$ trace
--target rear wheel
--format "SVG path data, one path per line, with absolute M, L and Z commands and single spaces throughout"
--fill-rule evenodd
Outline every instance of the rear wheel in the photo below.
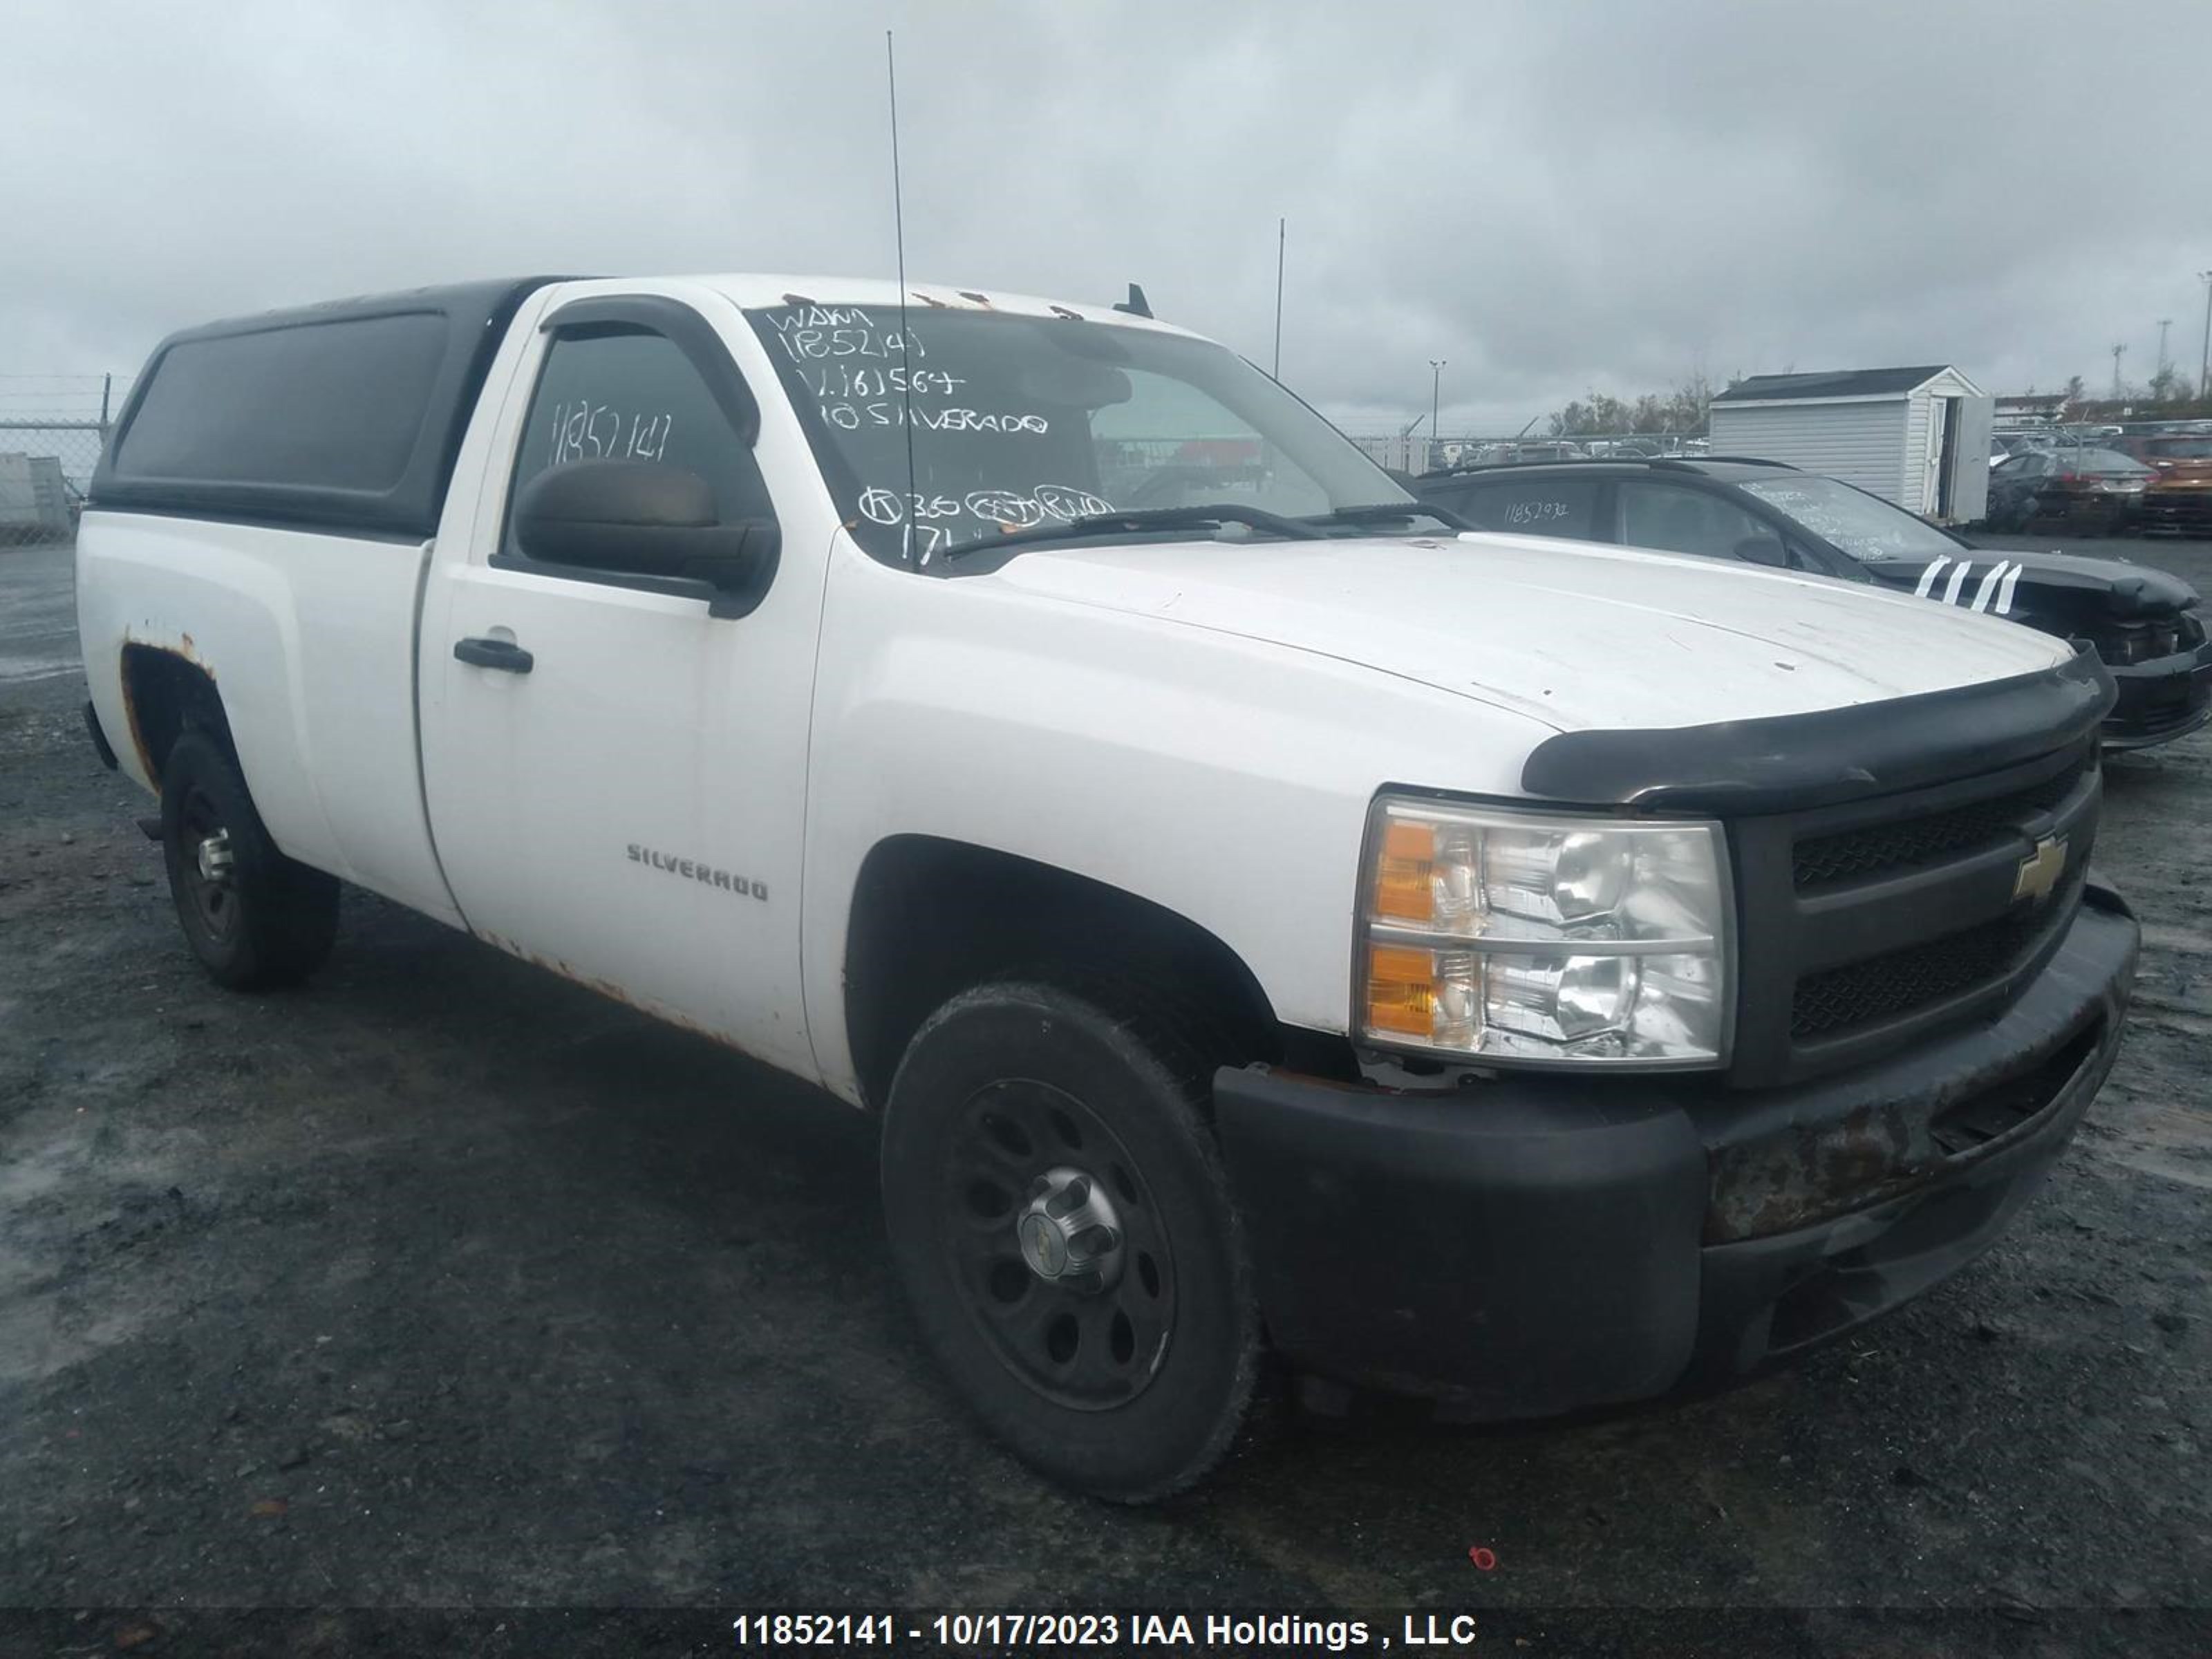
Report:
M 1227 1453 L 1248 1415 L 1260 1363 L 1260 1336 L 1242 1234 L 1203 1110 L 1211 1069 L 1200 1050 L 1161 1019 L 1118 1014 L 1055 987 L 1027 982 L 985 985 L 953 999 L 926 1022 L 909 1046 L 892 1088 L 882 1152 L 886 1219 L 898 1267 L 927 1341 L 982 1422 L 1025 1460 L 1051 1477 L 1094 1495 L 1127 1502 L 1159 1498 L 1195 1483 Z
M 214 980 L 230 989 L 258 989 L 297 982 L 325 961 L 335 938 L 338 899 L 336 879 L 284 856 L 269 838 L 235 762 L 222 744 L 204 731 L 192 730 L 179 737 L 164 767 L 161 783 L 162 842 L 172 895 L 187 944 Z

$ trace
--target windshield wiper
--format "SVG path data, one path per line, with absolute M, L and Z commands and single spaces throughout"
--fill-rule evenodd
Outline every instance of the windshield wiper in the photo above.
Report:
M 1310 515 L 1305 521 L 1364 525 L 1428 518 L 1455 531 L 1473 530 L 1475 526 L 1452 510 L 1424 502 L 1409 501 L 1402 503 L 1376 503 L 1342 507 L 1323 514 Z
M 969 541 L 947 550 L 940 557 L 950 562 L 975 554 L 1030 544 L 1116 535 L 1137 535 L 1156 531 L 1237 523 L 1287 539 L 1316 539 L 1324 534 L 1311 523 L 1240 504 L 1218 504 L 1087 514 L 1060 522 L 1040 525 Z

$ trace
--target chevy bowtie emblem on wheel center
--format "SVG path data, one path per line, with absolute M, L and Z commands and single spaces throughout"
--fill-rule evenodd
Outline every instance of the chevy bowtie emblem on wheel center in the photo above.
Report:
M 2065 867 L 2067 847 L 2064 836 L 2051 836 L 2039 839 L 2031 854 L 2022 860 L 2018 867 L 2013 897 L 2015 902 L 2023 900 L 2040 901 L 2048 897 L 2056 887 Z

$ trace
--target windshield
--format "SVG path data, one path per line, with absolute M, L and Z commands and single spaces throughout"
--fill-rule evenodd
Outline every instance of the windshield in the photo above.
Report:
M 2148 454 L 2157 459 L 2212 459 L 2212 436 L 2153 440 L 2144 447 Z
M 1310 518 L 1373 504 L 1412 504 L 1413 498 L 1325 421 L 1267 377 L 1220 345 L 1150 328 L 945 308 L 909 308 L 903 342 L 896 311 L 808 304 L 749 310 L 746 314 L 774 362 L 841 513 L 866 550 L 887 562 L 928 565 L 948 552 L 1095 514 L 1222 506 L 1285 518 Z
M 1741 488 L 1835 546 L 1859 559 L 1872 561 L 1921 558 L 1958 553 L 1959 544 L 1923 520 L 1880 498 L 1829 478 L 1802 474 L 1743 480 Z

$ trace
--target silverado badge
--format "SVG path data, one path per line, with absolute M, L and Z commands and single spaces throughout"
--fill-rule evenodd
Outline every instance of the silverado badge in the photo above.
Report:
M 2048 897 L 2057 884 L 2066 863 L 2067 844 L 2064 836 L 2046 836 L 2038 841 L 2033 852 L 2019 863 L 2013 896 L 2014 902 L 2022 900 L 2041 901 Z

